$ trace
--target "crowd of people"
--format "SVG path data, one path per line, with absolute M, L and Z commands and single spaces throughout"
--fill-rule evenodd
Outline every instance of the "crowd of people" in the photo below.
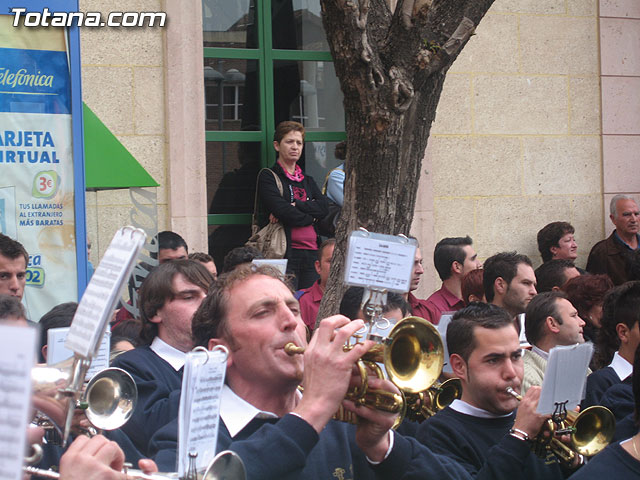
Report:
M 243 458 L 249 479 L 455 478 L 517 479 L 592 478 L 613 471 L 619 479 L 640 478 L 638 418 L 640 414 L 640 305 L 639 244 L 640 212 L 634 199 L 620 194 L 611 200 L 612 235 L 593 246 L 584 270 L 576 267 L 577 247 L 574 228 L 568 222 L 554 222 L 539 230 L 537 240 L 543 263 L 536 270 L 530 258 L 516 252 L 496 252 L 481 264 L 470 237 L 443 238 L 434 248 L 433 263 L 443 285 L 425 300 L 414 296 L 425 270 L 421 249 L 416 248 L 409 293 L 389 295 L 383 316 L 393 323 L 412 313 L 438 326 L 443 313 L 454 314 L 445 333 L 452 376 L 461 379 L 462 396 L 420 424 L 406 420 L 394 431 L 396 415 L 345 400 L 357 360 L 374 344 L 368 339 L 347 350 L 342 347 L 363 326 L 362 289 L 349 288 L 340 305 L 340 313 L 323 319 L 316 318 L 329 275 L 335 239 L 319 242 L 313 224 L 327 209 L 317 185 L 296 166 L 303 147 L 304 131 L 289 121 L 276 132 L 275 145 L 280 157 L 274 169 L 287 189 L 280 195 L 272 175 L 263 175 L 258 184 L 273 221 L 283 221 L 287 234 L 289 265 L 298 282 L 270 267 L 251 264 L 263 255 L 251 246 L 232 249 L 218 269 L 206 253 L 189 254 L 186 242 L 174 232 L 160 232 L 158 262 L 136 292 L 139 315 L 117 314 L 111 326 L 112 364 L 129 372 L 137 384 L 139 400 L 131 419 L 119 430 L 89 439 L 79 436 L 65 452 L 51 443 L 42 468 L 59 467 L 63 480 L 74 478 L 120 479 L 123 460 L 139 464 L 146 471 L 175 471 L 177 458 L 178 414 L 185 355 L 196 346 L 212 349 L 220 344 L 230 350 L 221 402 L 217 450 L 232 449 Z M 536 412 L 550 350 L 557 346 L 578 344 L 593 341 L 595 353 L 585 377 L 586 387 L 582 406 L 607 405 L 618 421 L 613 444 L 590 459 L 577 454 L 569 462 L 535 454 L 531 447 L 551 417 Z M 18 242 L 0 234 L 0 320 L 24 324 L 29 322 L 20 302 L 24 292 L 28 254 Z M 41 332 L 40 361 L 47 361 L 47 329 L 70 325 L 77 304 L 57 305 L 39 321 Z M 369 388 L 399 393 L 396 385 L 383 378 L 369 378 Z M 357 417 L 356 426 L 332 419 L 340 407 Z M 289 355 L 284 349 L 289 342 L 306 349 L 303 355 Z M 508 389 L 521 394 L 520 401 Z

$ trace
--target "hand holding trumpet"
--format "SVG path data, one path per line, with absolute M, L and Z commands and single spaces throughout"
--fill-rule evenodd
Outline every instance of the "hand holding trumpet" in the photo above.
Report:
M 532 386 L 527 391 L 524 397 L 520 397 L 521 399 L 519 406 L 518 406 L 513 428 L 526 432 L 530 438 L 534 438 L 540 431 L 543 425 L 551 415 L 541 415 L 536 412 L 542 388 L 539 386 Z
M 373 346 L 373 342 L 367 341 L 345 352 L 343 347 L 348 338 L 363 326 L 363 322 L 359 320 L 351 322 L 348 318 L 341 315 L 336 315 L 325 319 L 321 321 L 304 353 L 304 371 L 303 378 L 304 396 L 293 412 L 299 415 L 315 428 L 319 434 L 336 411 L 341 403 L 348 389 L 352 371 L 357 360 Z

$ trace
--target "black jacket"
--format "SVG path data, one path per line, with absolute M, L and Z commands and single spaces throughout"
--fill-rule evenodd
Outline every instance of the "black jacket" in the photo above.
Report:
M 260 172 L 258 180 L 258 191 L 260 202 L 267 215 L 271 213 L 283 223 L 287 238 L 287 252 L 285 257 L 289 258 L 291 241 L 291 227 L 301 227 L 315 224 L 317 220 L 325 217 L 328 213 L 328 202 L 326 196 L 322 194 L 318 186 L 311 176 L 305 174 L 304 179 L 300 182 L 293 181 L 288 178 L 280 165 L 276 162 L 271 168 L 281 180 L 284 194 L 280 194 L 273 174 L 264 170 Z M 296 206 L 290 205 L 294 202 Z

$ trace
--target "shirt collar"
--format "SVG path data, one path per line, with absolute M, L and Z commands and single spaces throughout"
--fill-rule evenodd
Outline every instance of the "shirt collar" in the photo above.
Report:
M 545 360 L 548 360 L 549 353 L 542 350 L 537 347 L 538 346 L 533 345 L 531 351 L 541 357 Z
M 442 284 L 441 291 L 440 289 L 442 296 L 449 306 L 450 307 L 454 307 L 459 304 L 464 302 L 461 299 L 456 296 L 451 292 L 443 285 Z
M 614 239 L 620 243 L 622 245 L 628 249 L 633 251 L 634 249 L 621 238 L 617 232 L 617 230 L 614 230 Z M 639 249 L 640 247 L 640 234 L 636 234 L 638 241 Z
M 483 418 L 504 418 L 510 416 L 513 412 L 507 414 L 501 415 L 495 414 L 479 408 L 473 406 L 459 399 L 456 399 L 450 404 L 450 408 L 460 413 L 476 417 Z
M 245 428 L 254 418 L 264 419 L 275 418 L 280 418 L 274 413 L 260 410 L 233 392 L 229 386 L 224 384 L 221 396 L 220 415 L 232 438 Z M 300 399 L 301 393 L 296 390 L 296 394 Z
M 609 366 L 613 369 L 620 379 L 621 381 L 624 380 L 633 373 L 633 366 L 627 360 L 620 356 L 618 352 L 615 352 L 612 362 Z
M 177 371 L 183 367 L 186 359 L 186 353 L 179 350 L 173 347 L 156 336 L 150 345 L 150 349 L 160 357 L 167 362 Z

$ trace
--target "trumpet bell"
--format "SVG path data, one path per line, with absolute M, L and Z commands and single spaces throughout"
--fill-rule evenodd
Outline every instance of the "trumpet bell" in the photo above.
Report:
M 246 479 L 246 472 L 243 461 L 237 453 L 227 450 L 217 454 L 209 465 L 204 474 L 201 480 L 242 480 Z
M 125 424 L 131 416 L 137 403 L 137 387 L 130 374 L 120 368 L 106 368 L 92 377 L 85 391 L 83 401 L 87 404 L 86 415 L 92 425 L 103 430 L 114 430 Z
M 590 457 L 596 454 L 606 447 L 612 440 L 615 430 L 615 418 L 612 412 L 605 407 L 599 406 L 592 406 L 579 413 L 573 421 L 573 427 L 575 431 L 571 436 L 571 443 L 575 451 L 584 456 Z
M 384 351 L 384 364 L 390 380 L 402 391 L 406 393 L 417 393 L 427 389 L 437 380 L 443 367 L 444 351 L 442 340 L 436 328 L 429 322 L 419 317 L 411 316 L 403 319 L 395 325 L 389 334 L 387 341 L 389 345 Z
M 443 409 L 450 405 L 454 400 L 462 398 L 462 385 L 459 378 L 452 378 L 447 380 L 437 387 L 439 390 L 435 397 L 435 405 L 438 411 Z

